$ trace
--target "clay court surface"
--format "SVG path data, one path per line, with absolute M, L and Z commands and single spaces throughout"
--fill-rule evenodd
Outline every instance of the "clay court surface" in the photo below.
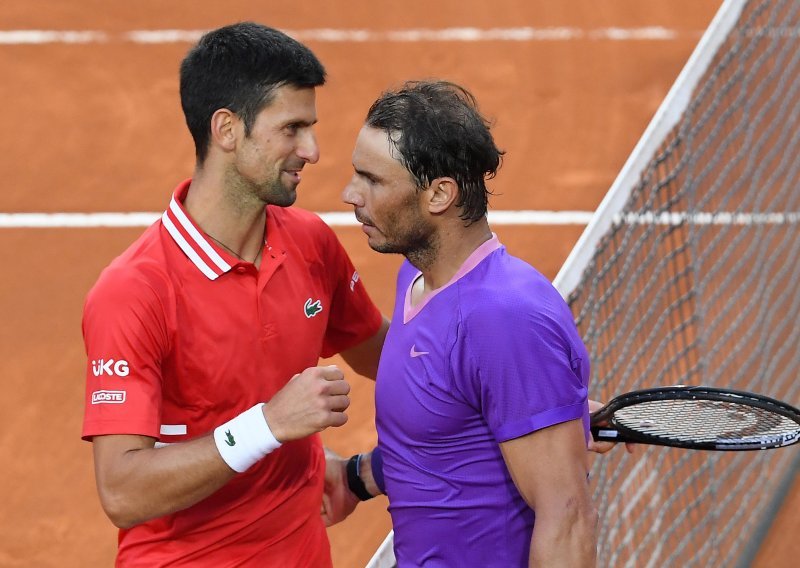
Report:
M 179 108 L 176 68 L 190 45 L 187 41 L 140 43 L 125 35 L 132 30 L 203 30 L 242 20 L 259 21 L 295 33 L 315 51 L 329 70 L 329 83 L 318 93 L 320 163 L 306 169 L 297 205 L 318 212 L 347 211 L 338 196 L 351 172 L 350 150 L 366 110 L 380 90 L 410 78 L 443 77 L 469 86 L 495 124 L 496 140 L 507 152 L 504 166 L 492 185 L 497 194 L 490 205 L 497 210 L 594 211 L 719 6 L 721 0 L 536 0 L 368 2 L 364 0 L 302 3 L 238 1 L 135 2 L 4 0 L 0 13 L 0 30 L 67 30 L 104 32 L 103 39 L 82 43 L 0 43 L 0 99 L 4 113 L 0 166 L 0 212 L 162 212 L 175 185 L 193 171 L 193 148 Z M 0 228 L 0 248 L 5 275 L 0 280 L 0 358 L 2 362 L 0 502 L 0 566 L 111 567 L 116 549 L 116 531 L 101 511 L 94 487 L 90 444 L 80 441 L 85 364 L 80 325 L 83 298 L 103 267 L 141 233 L 143 228 Z M 553 278 L 583 229 L 582 225 L 526 225 L 494 227 L 507 248 Z M 330 531 L 336 568 L 363 567 L 391 527 L 384 497 L 362 505 L 352 517 Z M 371 252 L 359 227 L 335 227 L 378 305 L 387 313 L 391 311 L 395 270 L 401 259 Z M 350 373 L 354 391 L 349 424 L 323 435 L 326 443 L 344 456 L 373 447 L 372 383 Z M 759 558 L 759 566 L 789 567 L 798 553 L 799 499 L 789 499 Z M 451 28 L 510 29 L 523 27 L 573 29 L 569 38 L 508 39 L 458 38 L 445 41 L 434 33 Z M 634 30 L 658 26 L 670 32 L 668 36 L 614 39 L 597 31 L 613 28 Z M 353 33 L 327 37 L 313 31 L 323 29 L 372 32 L 363 42 Z M 389 32 L 414 29 L 434 32 L 431 36 L 401 39 Z

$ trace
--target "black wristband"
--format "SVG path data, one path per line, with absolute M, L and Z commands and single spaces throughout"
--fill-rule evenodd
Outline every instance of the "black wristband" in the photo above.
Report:
M 346 467 L 348 488 L 362 501 L 366 501 L 374 497 L 367 490 L 362 480 L 359 475 L 359 463 L 361 458 L 361 454 L 356 454 L 349 459 Z

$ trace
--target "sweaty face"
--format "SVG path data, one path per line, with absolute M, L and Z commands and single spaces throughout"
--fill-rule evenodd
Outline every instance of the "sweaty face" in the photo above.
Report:
M 411 175 L 398 159 L 386 132 L 382 130 L 364 126 L 358 136 L 352 158 L 355 172 L 342 194 L 343 201 L 354 206 L 355 214 L 368 238 L 370 248 L 382 253 L 398 253 L 407 256 L 418 256 L 431 247 L 434 227 L 424 211 L 423 200 L 426 191 L 417 188 Z
M 307 163 L 316 163 L 319 158 L 319 150 L 313 129 L 316 122 L 315 90 L 311 88 L 296 88 L 288 85 L 276 88 L 273 100 L 258 114 L 250 133 L 246 136 L 242 123 L 240 139 L 230 174 L 234 186 L 238 186 L 249 195 L 253 195 L 264 203 L 285 206 L 292 205 L 296 199 L 296 188 L 301 180 L 301 171 Z

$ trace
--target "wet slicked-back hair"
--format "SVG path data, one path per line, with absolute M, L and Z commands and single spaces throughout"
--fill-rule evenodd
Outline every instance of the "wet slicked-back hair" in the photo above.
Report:
M 286 85 L 302 88 L 324 85 L 325 69 L 309 48 L 278 30 L 252 22 L 242 22 L 217 29 L 206 33 L 184 59 L 180 68 L 180 90 L 181 102 L 187 125 L 194 140 L 197 159 L 201 165 L 207 156 L 210 133 L 210 119 L 217 110 L 225 108 L 235 113 L 244 121 L 246 135 L 250 135 L 257 114 L 273 100 L 275 88 Z
M 480 114 L 474 96 L 463 87 L 446 81 L 412 81 L 404 84 L 400 89 L 383 93 L 373 104 L 367 113 L 366 126 L 386 131 L 399 155 L 399 159 L 411 174 L 419 188 L 426 188 L 436 177 L 452 177 L 458 184 L 460 193 L 455 205 L 461 209 L 460 218 L 470 223 L 483 217 L 487 213 L 489 192 L 485 181 L 494 177 L 501 164 L 504 152 L 496 146 L 487 120 Z

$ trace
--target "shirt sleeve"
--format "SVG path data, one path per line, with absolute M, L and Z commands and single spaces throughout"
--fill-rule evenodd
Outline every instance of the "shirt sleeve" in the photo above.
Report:
M 116 434 L 130 434 L 159 437 L 161 406 L 161 364 L 166 348 L 167 337 L 164 311 L 158 294 L 144 279 L 128 276 L 123 278 L 118 272 L 109 269 L 103 274 L 87 297 L 84 308 L 82 329 L 87 355 L 85 406 L 82 438 L 88 440 L 97 435 Z
M 505 298 L 501 295 L 479 305 L 463 317 L 451 357 L 455 386 L 470 403 L 479 409 L 498 442 L 507 441 L 555 424 L 581 418 L 586 424 L 588 385 L 588 361 L 577 334 L 571 331 L 564 320 L 564 311 L 561 298 L 538 299 L 536 303 L 518 297 Z
M 369 297 L 363 282 L 344 249 L 331 229 L 325 225 L 321 240 L 325 249 L 324 256 L 331 294 L 331 312 L 322 348 L 322 357 L 328 357 L 350 348 L 368 339 L 377 333 L 382 321 L 382 314 Z

